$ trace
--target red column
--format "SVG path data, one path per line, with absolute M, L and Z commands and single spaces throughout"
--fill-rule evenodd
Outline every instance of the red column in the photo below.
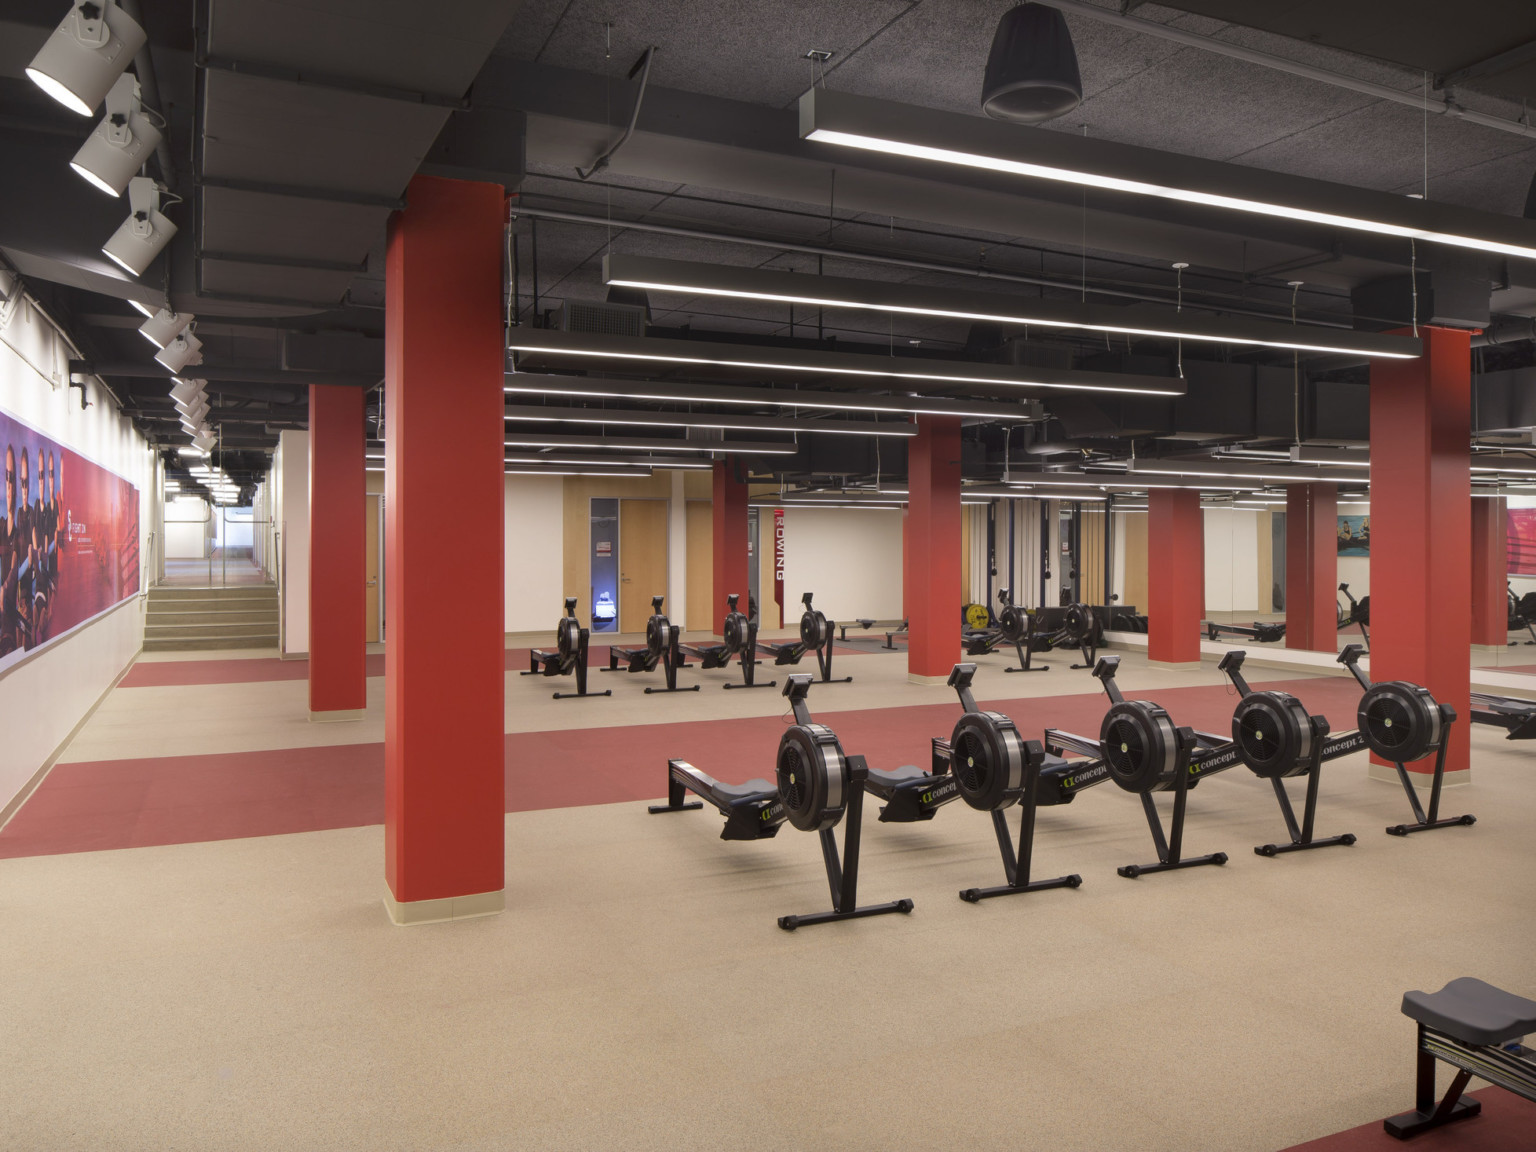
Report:
M 502 273 L 504 194 L 501 186 L 418 176 L 409 184 L 406 209 L 391 220 L 386 261 L 386 644 L 385 828 L 387 904 L 397 924 L 449 919 L 501 911 L 504 882 L 503 378 Z
M 1289 648 L 1337 652 L 1337 487 L 1334 483 L 1294 484 L 1287 486 L 1285 611 L 1286 619 L 1285 646 Z
M 365 622 L 365 458 L 364 393 L 360 387 L 310 386 L 309 453 L 310 541 L 309 564 L 310 639 L 309 646 L 309 709 L 311 720 L 360 720 L 366 709 Z
M 1200 662 L 1201 621 L 1204 611 L 1204 530 L 1199 491 L 1191 489 L 1153 489 L 1148 494 L 1148 659 L 1175 665 Z
M 726 597 L 733 592 L 743 597 L 742 608 L 745 612 L 749 585 L 748 560 L 748 487 L 736 472 L 739 466 L 735 458 L 729 457 L 713 464 L 713 599 L 712 618 L 716 624 L 715 633 L 721 635 L 726 610 Z M 673 606 L 673 614 L 681 613 L 684 606 Z
M 960 609 L 964 601 L 961 570 L 961 423 L 959 417 L 917 417 L 918 436 L 908 441 L 908 503 L 904 587 L 909 622 L 908 659 L 909 679 L 920 683 L 944 683 L 960 655 Z
M 1420 326 L 1425 354 L 1414 360 L 1374 361 L 1370 377 L 1371 479 L 1371 676 L 1374 681 L 1405 680 L 1425 686 L 1438 701 L 1455 708 L 1458 718 L 1446 766 L 1448 771 L 1468 771 L 1471 614 L 1463 607 L 1471 601 L 1470 390 L 1470 334 L 1465 331 Z M 1433 759 L 1408 766 L 1411 771 L 1432 772 Z
M 1502 647 L 1508 642 L 1508 601 L 1507 510 L 1505 498 L 1478 498 L 1471 501 L 1472 573 L 1472 644 Z

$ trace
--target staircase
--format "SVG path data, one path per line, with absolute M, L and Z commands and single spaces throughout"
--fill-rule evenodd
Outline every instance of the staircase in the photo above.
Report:
M 149 589 L 144 644 L 144 651 L 198 650 L 232 648 L 279 647 L 279 605 L 276 585 L 235 586 L 222 588 L 171 587 L 162 585 Z

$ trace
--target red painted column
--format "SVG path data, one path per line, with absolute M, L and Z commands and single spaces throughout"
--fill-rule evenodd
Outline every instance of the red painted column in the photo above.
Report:
M 386 643 L 385 842 L 389 910 L 398 924 L 500 912 L 504 885 L 503 372 L 502 269 L 504 190 L 498 185 L 417 176 L 408 187 L 406 208 L 391 220 L 386 259 Z
M 964 601 L 961 556 L 961 418 L 920 416 L 916 420 L 918 435 L 908 441 L 908 502 L 904 590 L 909 620 L 908 661 L 909 680 L 921 683 L 944 683 L 960 655 L 960 609 Z
M 1285 619 L 1286 625 L 1285 646 L 1289 648 L 1333 652 L 1337 651 L 1337 485 L 1317 483 L 1287 485 Z
M 1508 603 L 1507 508 L 1505 498 L 1477 498 L 1471 501 L 1472 573 L 1472 643 L 1504 648 L 1508 640 Z
M 1371 478 L 1371 677 L 1373 681 L 1406 680 L 1425 686 L 1438 701 L 1455 708 L 1458 718 L 1446 765 L 1448 773 L 1468 771 L 1471 614 L 1465 607 L 1471 599 L 1470 393 L 1470 332 L 1419 326 L 1425 354 L 1414 360 L 1373 361 L 1370 379 Z M 1408 766 L 1410 771 L 1432 772 L 1432 758 Z
M 361 719 L 366 709 L 365 552 L 365 509 L 366 505 L 364 395 L 362 388 L 312 384 L 309 399 L 309 480 L 310 508 L 309 599 L 310 612 L 309 709 L 311 720 Z
M 1201 622 L 1204 612 L 1204 530 L 1199 491 L 1191 489 L 1153 489 L 1148 496 L 1148 659 L 1175 665 L 1200 662 Z
M 734 593 L 742 597 L 742 610 L 747 611 L 746 599 L 749 587 L 748 554 L 748 486 L 737 474 L 738 462 L 734 457 L 728 457 L 713 464 L 713 618 L 716 624 L 715 634 L 722 634 L 727 596 Z M 680 617 L 684 606 L 673 606 L 672 613 Z

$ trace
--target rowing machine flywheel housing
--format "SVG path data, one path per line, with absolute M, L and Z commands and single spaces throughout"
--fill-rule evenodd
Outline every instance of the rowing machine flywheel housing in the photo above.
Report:
M 963 714 L 952 732 L 950 762 L 961 796 L 970 807 L 983 811 L 994 811 L 1010 807 L 1023 796 L 1025 753 L 1023 742 L 1012 720 L 1002 714 L 991 712 L 976 712 Z
M 1309 715 L 1296 698 L 1283 691 L 1252 692 L 1240 701 L 1234 713 L 1232 723 L 1233 740 L 1244 763 L 1254 774 L 1263 779 L 1286 778 L 1304 774 L 1309 768 L 1313 751 L 1313 731 Z
M 821 650 L 831 639 L 831 629 L 825 616 L 819 610 L 809 610 L 802 615 L 800 626 L 800 639 L 810 650 Z
M 747 617 L 739 612 L 731 612 L 725 617 L 722 633 L 724 643 L 733 651 L 738 651 L 746 648 L 748 625 Z
M 1028 634 L 1029 618 L 1025 610 L 1016 605 L 1010 603 L 1003 608 L 998 617 L 999 628 L 1005 640 L 1010 643 L 1022 643 Z
M 557 627 L 557 650 L 562 663 L 574 655 L 578 646 L 579 624 L 576 619 L 569 617 L 561 617 Z
M 1362 697 L 1358 707 L 1358 725 L 1371 751 L 1383 759 L 1399 763 L 1416 761 L 1438 751 L 1446 735 L 1438 705 L 1426 688 L 1409 682 L 1395 681 L 1374 684 Z
M 1079 647 L 1093 634 L 1094 620 L 1091 608 L 1083 603 L 1073 603 L 1066 609 L 1062 631 L 1064 640 L 1068 646 Z
M 818 832 L 835 826 L 843 815 L 849 790 L 849 779 L 847 762 L 836 735 L 827 727 L 817 724 L 797 725 L 788 728 L 781 738 L 776 764 L 777 786 L 788 819 L 798 830 Z
M 1122 789 L 1135 793 L 1163 791 L 1176 786 L 1179 756 L 1178 738 L 1168 713 L 1158 705 L 1145 701 L 1123 701 L 1112 705 L 1102 722 L 1100 740 L 1105 762 L 1111 777 Z
M 660 656 L 670 645 L 672 625 L 667 617 L 661 614 L 655 614 L 648 618 L 646 629 L 646 639 L 648 652 Z

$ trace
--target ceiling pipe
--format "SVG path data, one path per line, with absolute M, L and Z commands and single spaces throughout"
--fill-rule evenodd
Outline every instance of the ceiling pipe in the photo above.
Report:
M 1417 109 L 1530 138 L 1536 138 L 1536 126 L 1467 109 L 1455 103 L 1448 94 L 1435 99 L 1349 76 L 1196 33 L 1097 6 L 1084 0 L 1035 0 L 1053 8 L 1097 20 L 1118 27 L 1226 56 Z

